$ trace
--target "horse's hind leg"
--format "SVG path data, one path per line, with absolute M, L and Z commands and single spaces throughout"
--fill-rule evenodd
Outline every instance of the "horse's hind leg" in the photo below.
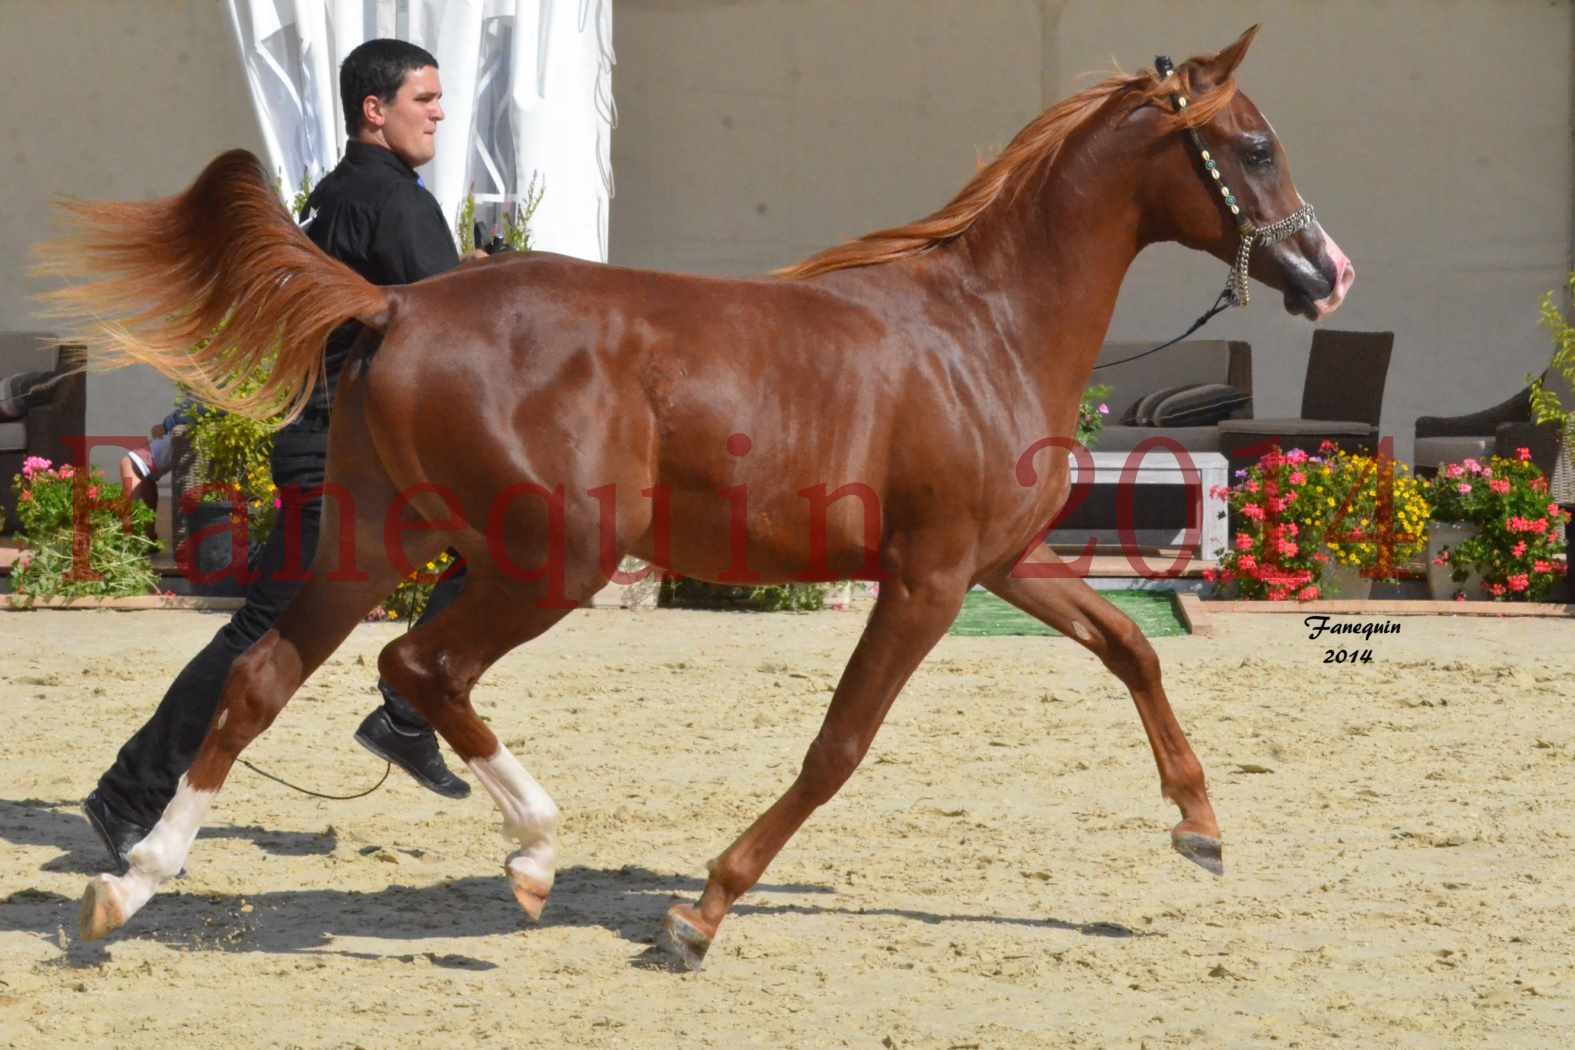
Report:
M 471 689 L 484 671 L 507 652 L 550 629 L 605 581 L 592 570 L 566 573 L 566 587 L 556 601 L 545 597 L 545 587 L 504 576 L 488 565 L 472 560 L 463 591 L 449 608 L 387 646 L 379 658 L 379 671 L 391 686 L 412 702 L 473 772 L 502 812 L 504 836 L 519 845 L 504 863 L 515 897 L 532 920 L 539 919 L 554 880 L 557 860 L 558 809 L 548 794 L 497 738 L 471 706 Z
M 92 941 L 121 926 L 150 899 L 160 884 L 181 870 L 210 803 L 241 751 L 270 725 L 302 682 L 332 653 L 372 607 L 394 589 L 402 573 L 393 565 L 383 537 L 383 522 L 394 495 L 392 484 L 375 461 L 342 452 L 331 460 L 330 479 L 342 494 L 326 496 L 320 528 L 320 541 L 309 579 L 274 625 L 232 665 L 214 719 L 192 763 L 155 827 L 129 851 L 129 870 L 122 876 L 102 875 L 88 883 L 79 917 L 81 937 Z M 353 416 L 342 405 L 332 438 L 336 446 L 355 437 Z M 353 540 L 354 567 L 337 565 L 341 536 Z M 407 547 L 407 556 L 418 562 L 436 553 L 442 542 L 433 536 L 429 552 Z M 335 579 L 330 574 L 342 568 L 349 579 Z M 352 530 L 348 535 L 341 532 L 341 520 Z
M 872 615 L 838 685 L 820 731 L 808 749 L 799 774 L 788 790 L 709 866 L 709 878 L 698 905 L 679 904 L 668 909 L 658 943 L 681 967 L 698 970 L 719 926 L 737 899 L 757 882 L 776 855 L 816 808 L 830 800 L 858 767 L 901 688 L 956 617 L 968 584 L 955 567 L 962 560 L 952 556 L 937 560 L 949 568 L 925 572 L 916 567 L 895 580 L 883 583 Z
M 150 832 L 131 849 L 125 875 L 100 875 L 90 882 L 84 895 L 78 923 L 83 940 L 96 940 L 121 926 L 151 898 L 160 884 L 180 871 L 211 803 L 240 752 L 269 726 L 307 676 L 326 659 L 370 609 L 398 583 L 397 573 L 373 574 L 366 582 L 330 582 L 314 576 L 275 625 L 232 664 L 217 714 L 187 773 L 181 777 L 175 794 Z
M 1203 768 L 1190 746 L 1171 709 L 1162 684 L 1158 657 L 1138 626 L 1083 581 L 1072 577 L 1049 579 L 1017 578 L 1007 570 L 983 582 L 997 595 L 1093 651 L 1130 690 L 1158 767 L 1163 796 L 1178 805 L 1184 818 L 1172 831 L 1172 844 L 1178 852 L 1216 875 L 1224 874 L 1220 830 L 1207 793 Z

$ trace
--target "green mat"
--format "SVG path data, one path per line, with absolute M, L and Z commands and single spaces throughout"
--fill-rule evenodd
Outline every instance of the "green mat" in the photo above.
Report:
M 953 635 L 978 637 L 987 636 L 1060 635 L 1056 632 L 987 591 L 976 590 L 969 593 L 949 633 Z M 1104 597 L 1134 620 L 1148 638 L 1187 634 L 1175 611 L 1169 592 L 1118 590 L 1101 592 Z

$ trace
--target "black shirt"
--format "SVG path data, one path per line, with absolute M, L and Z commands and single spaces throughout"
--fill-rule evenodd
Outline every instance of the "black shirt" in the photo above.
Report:
M 437 199 L 421 185 L 416 172 L 386 148 L 350 140 L 342 160 L 312 191 L 300 217 L 307 236 L 321 249 L 376 285 L 408 284 L 453 268 L 460 260 Z M 336 330 L 329 338 L 325 358 L 327 382 L 316 387 L 301 422 L 320 427 L 327 418 L 330 391 L 361 328 L 352 321 Z

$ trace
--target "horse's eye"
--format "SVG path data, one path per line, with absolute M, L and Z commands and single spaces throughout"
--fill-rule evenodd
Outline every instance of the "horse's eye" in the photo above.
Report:
M 1260 168 L 1270 166 L 1273 162 L 1273 152 L 1267 145 L 1255 145 L 1248 148 L 1244 157 L 1244 161 L 1249 167 Z

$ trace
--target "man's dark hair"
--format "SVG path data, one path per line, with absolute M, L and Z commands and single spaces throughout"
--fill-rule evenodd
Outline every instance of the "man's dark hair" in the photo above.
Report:
M 408 73 L 425 67 L 437 68 L 438 62 L 427 50 L 408 42 L 395 39 L 380 38 L 367 41 L 351 51 L 340 67 L 340 88 L 347 133 L 352 138 L 361 130 L 363 122 L 362 103 L 366 97 L 375 95 L 384 104 L 392 102 Z

